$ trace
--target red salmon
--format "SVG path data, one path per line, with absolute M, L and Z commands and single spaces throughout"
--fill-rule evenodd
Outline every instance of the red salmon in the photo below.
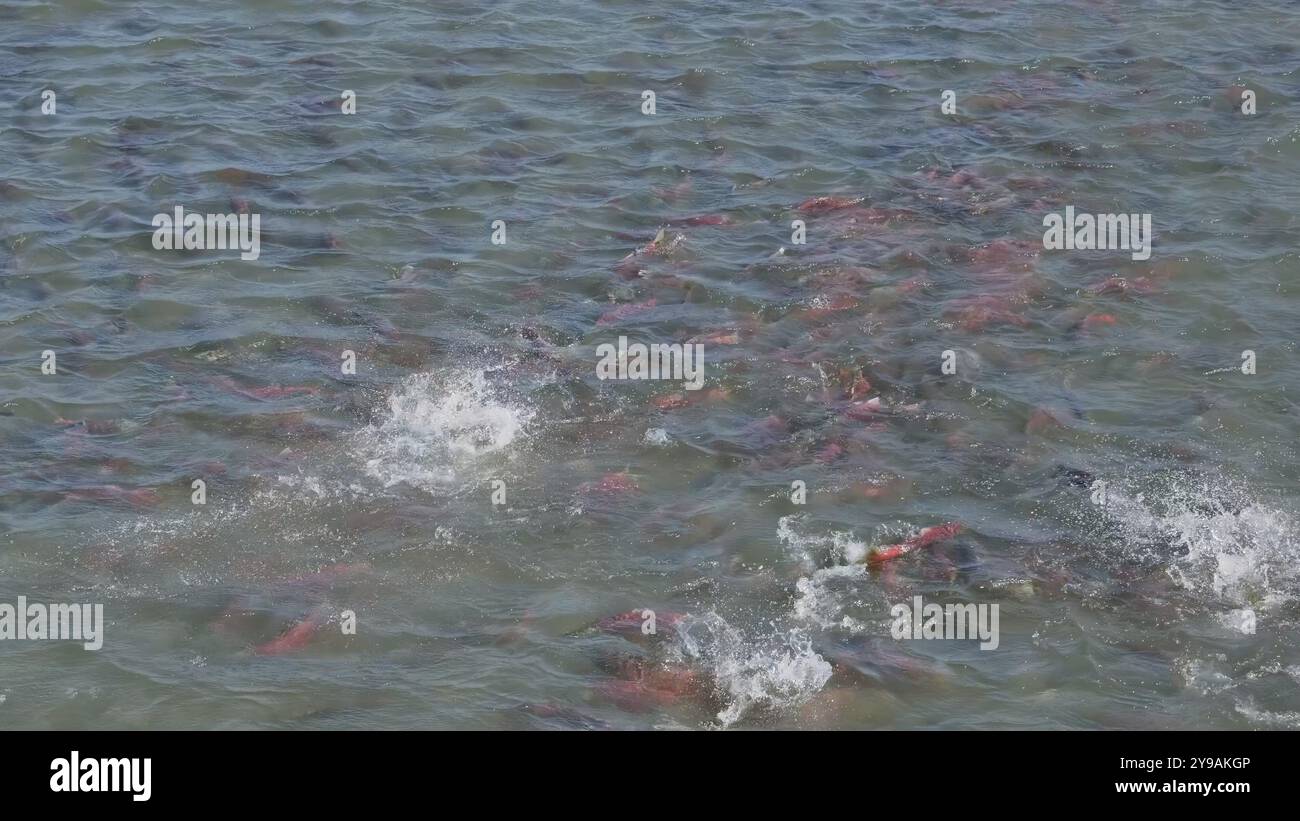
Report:
M 956 522 L 952 522 L 922 529 L 919 533 L 898 544 L 875 548 L 869 551 L 867 559 L 870 564 L 879 564 L 905 555 L 919 548 L 924 548 L 944 540 L 951 538 L 964 530 L 964 526 Z
M 279 655 L 299 650 L 305 647 L 326 622 L 324 614 L 314 614 L 299 622 L 277 638 L 269 642 L 257 646 L 253 651 L 259 655 Z

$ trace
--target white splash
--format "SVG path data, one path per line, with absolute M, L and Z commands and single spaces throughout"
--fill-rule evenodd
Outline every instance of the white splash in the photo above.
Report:
M 778 520 L 777 536 L 788 553 L 801 561 L 809 574 L 796 582 L 793 612 L 794 619 L 823 628 L 837 627 L 852 632 L 860 632 L 866 628 L 862 623 L 843 614 L 844 604 L 840 595 L 831 585 L 838 580 L 863 576 L 867 570 L 862 561 L 870 547 L 847 532 L 838 531 L 823 535 L 812 535 L 798 532 L 802 525 L 802 516 L 787 515 Z M 817 567 L 819 555 L 824 555 L 831 561 L 827 567 Z
M 1122 533 L 1138 542 L 1155 539 L 1186 551 L 1186 555 L 1172 561 L 1167 572 L 1184 588 L 1213 602 L 1260 611 L 1300 598 L 1300 547 L 1295 520 L 1288 514 L 1255 501 L 1238 483 L 1202 478 L 1173 480 L 1167 488 L 1131 495 L 1119 488 L 1108 492 L 1107 510 L 1121 526 Z
M 1294 729 L 1300 727 L 1300 712 L 1291 711 L 1283 712 L 1277 712 L 1260 709 L 1252 698 L 1236 702 L 1235 707 L 1237 712 L 1256 723 Z
M 793 616 L 800 621 L 811 623 L 823 628 L 838 627 L 852 633 L 861 632 L 867 626 L 843 613 L 844 606 L 839 594 L 830 587 L 832 580 L 862 576 L 867 572 L 865 564 L 849 565 L 836 565 L 816 570 L 809 576 L 801 578 L 796 582 Z
M 781 710 L 802 703 L 823 688 L 832 675 L 832 666 L 812 648 L 810 638 L 801 629 L 779 630 L 768 636 L 747 638 L 717 613 L 710 613 L 702 617 L 693 618 L 679 628 L 682 654 L 711 671 L 719 694 L 726 704 L 716 717 L 724 727 L 732 725 L 756 705 Z
M 829 554 L 828 558 L 835 563 L 855 564 L 863 560 L 871 546 L 847 532 L 837 531 L 826 534 L 806 534 L 801 532 L 804 519 L 803 515 L 788 515 L 778 519 L 777 538 L 785 546 L 787 553 L 798 559 L 809 569 L 817 566 L 819 554 Z
M 367 474 L 388 487 L 402 483 L 428 491 L 444 489 L 473 477 L 474 464 L 486 456 L 506 451 L 524 433 L 533 417 L 532 410 L 503 396 L 501 391 L 490 384 L 488 378 L 493 369 L 465 369 L 449 373 L 423 373 L 408 377 L 388 399 L 389 415 L 379 424 L 368 427 L 359 433 Z

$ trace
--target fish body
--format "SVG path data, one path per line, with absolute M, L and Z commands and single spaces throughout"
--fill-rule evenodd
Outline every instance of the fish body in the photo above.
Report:
M 900 557 L 917 550 L 951 538 L 960 533 L 964 530 L 964 526 L 956 521 L 925 528 L 915 535 L 900 543 L 883 547 L 874 548 L 867 554 L 867 560 L 869 564 L 877 565 Z

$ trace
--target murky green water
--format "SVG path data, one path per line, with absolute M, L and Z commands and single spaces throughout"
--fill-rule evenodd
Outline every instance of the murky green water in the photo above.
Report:
M 1271 728 L 1300 726 L 1300 581 L 1296 510 L 1300 16 L 1291 2 L 993 3 L 541 2 L 123 4 L 0 2 L 0 602 L 102 602 L 107 623 L 100 651 L 71 642 L 0 640 L 0 728 L 492 728 L 615 727 Z M 705 345 L 705 386 L 596 379 L 597 346 L 618 339 Z M 929 602 L 999 605 L 1000 645 L 891 638 L 890 607 L 921 595 Z M 262 252 L 154 250 L 152 218 L 179 205 L 196 213 L 259 213 Z M 1044 250 L 1043 216 L 1064 211 L 1152 214 L 1153 252 Z M 963 522 L 963 533 L 872 568 L 852 560 L 940 522 Z M 612 615 L 650 608 L 658 617 L 655 637 Z

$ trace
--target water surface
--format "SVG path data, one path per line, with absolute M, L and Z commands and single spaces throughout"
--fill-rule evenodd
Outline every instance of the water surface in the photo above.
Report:
M 0 728 L 1279 728 L 1300 726 L 1300 593 L 1296 509 L 1300 15 L 1292 2 L 757 2 L 255 2 L 76 2 L 0 2 L 0 457 L 0 601 L 103 602 L 107 623 L 104 649 L 36 641 L 0 643 Z M 623 335 L 640 342 L 704 341 L 706 388 L 677 401 L 673 383 L 597 380 L 595 347 Z M 262 216 L 262 254 L 155 251 L 150 219 L 178 205 L 205 214 L 246 208 Z M 1086 212 L 1152 213 L 1154 254 L 1043 251 L 1042 217 L 1069 205 Z M 1000 645 L 890 639 L 890 606 L 913 598 L 1000 605 Z M 947 520 L 966 532 L 873 572 L 853 558 Z M 657 638 L 603 628 L 599 620 L 642 607 L 660 614 Z M 321 626 L 286 653 L 265 648 L 304 620 Z M 863 200 L 852 207 L 798 206 L 822 195 Z M 623 259 L 664 229 L 663 251 Z M 1239 88 L 1257 92 L 1257 114 L 1241 114 Z M 806 221 L 808 243 L 791 244 L 791 220 Z M 57 114 L 41 114 L 42 90 L 57 92 Z M 58 374 L 40 374 L 45 350 L 57 352 Z M 356 636 L 341 633 L 342 611 L 358 614 Z M 206 505 L 191 504 L 193 480 L 207 482 Z M 506 222 L 507 244 L 490 243 L 493 220 Z M 342 91 L 356 91 L 356 115 L 341 112 Z M 957 374 L 940 372 L 943 351 L 955 352 Z M 356 374 L 340 371 L 343 351 L 357 353 Z

